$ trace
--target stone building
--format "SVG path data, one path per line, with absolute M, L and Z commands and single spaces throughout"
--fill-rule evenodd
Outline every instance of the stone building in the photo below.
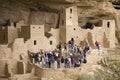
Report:
M 17 37 L 18 39 L 18 32 L 17 28 L 16 28 L 13 26 L 10 26 L 6 27 L 0 27 L 0 43 L 5 44 L 9 44 L 13 42 Z
M 7 45 L 3 46 L 0 45 L 0 64 L 2 64 L 0 68 L 0 77 L 11 77 L 10 80 L 14 80 L 18 78 L 20 79 L 18 80 L 23 80 L 23 76 L 25 80 L 33 79 L 37 80 L 36 79 L 40 80 L 39 78 L 45 77 L 47 76 L 51 77 L 51 75 L 41 75 L 44 73 L 45 74 L 53 72 L 52 75 L 56 74 L 57 73 L 58 75 L 62 73 L 62 72 L 59 73 L 50 69 L 50 71 L 42 69 L 36 68 L 35 66 L 28 64 L 29 59 L 28 52 L 29 51 L 35 53 L 39 52 L 41 48 L 42 49 L 47 50 L 52 50 L 56 48 L 56 46 L 59 42 L 66 43 L 72 38 L 74 38 L 75 44 L 79 45 L 80 43 L 80 41 L 86 40 L 91 47 L 94 48 L 94 43 L 96 40 L 100 42 L 101 45 L 105 48 L 111 48 L 115 47 L 115 26 L 116 28 L 115 21 L 113 20 L 101 20 L 102 25 L 101 26 L 97 26 L 93 25 L 89 26 L 89 27 L 86 25 L 85 24 L 86 28 L 82 28 L 81 26 L 78 26 L 78 20 L 77 11 L 77 7 L 75 6 L 63 6 L 61 9 L 60 21 L 59 28 L 55 29 L 56 28 L 51 28 L 50 31 L 46 32 L 48 33 L 48 36 L 45 35 L 45 29 L 44 25 L 38 25 L 22 26 L 24 25 L 24 21 L 21 21 L 17 23 L 11 23 L 11 25 L 7 27 L 0 27 L 0 43 L 4 43 L 8 44 L 13 43 L 12 45 L 13 46 L 8 48 L 8 46 Z M 33 68 L 34 66 L 35 68 L 35 76 L 33 74 L 27 72 L 28 70 L 28 66 Z M 49 20 L 45 20 L 48 22 L 49 24 Z M 19 75 L 19 74 L 23 74 L 24 75 Z M 34 77 L 37 76 L 39 76 L 40 77 Z
M 93 27 L 92 29 L 88 28 L 85 28 L 87 29 L 80 27 L 82 26 L 78 26 L 78 22 L 77 7 L 75 6 L 70 7 L 66 6 L 68 7 L 63 7 L 61 11 L 60 30 L 60 40 L 62 43 L 66 43 L 70 40 L 72 39 L 70 38 L 74 38 L 75 44 L 79 45 L 80 43 L 80 41 L 82 41 L 86 40 L 91 47 L 94 48 L 94 44 L 96 40 L 100 42 L 100 43 L 103 47 L 110 48 L 115 47 L 115 21 L 113 20 L 101 20 L 102 26 L 96 26 L 92 24 L 90 25 L 92 26 L 85 25 L 85 27 Z
M 0 43 L 3 44 L 8 44 L 13 43 L 15 39 L 19 37 L 18 35 L 20 30 L 21 30 L 21 26 L 25 25 L 23 20 L 22 20 L 18 22 L 13 23 L 15 22 L 13 22 L 9 21 L 9 26 L 4 26 L 0 27 Z
M 44 38 L 45 40 L 44 29 L 44 25 L 32 25 L 28 26 L 23 26 L 22 25 L 21 30 L 20 34 L 21 32 L 20 37 L 23 38 L 24 38 L 24 40 L 27 45 L 28 49 L 32 52 L 39 52 L 40 49 L 44 47 L 44 40 L 45 42 Z
M 90 46 L 92 46 L 94 49 L 94 43 L 96 40 L 99 41 L 102 46 L 107 48 L 111 47 L 115 47 L 115 21 L 113 20 L 102 20 L 102 26 L 98 26 L 92 25 L 93 27 L 92 29 L 88 28 L 83 28 L 80 26 L 78 26 L 78 19 L 77 6 L 62 6 L 61 11 L 60 17 L 59 28 L 51 28 L 50 31 L 48 29 L 47 34 L 46 36 L 45 32 L 46 34 L 45 28 L 45 24 L 43 25 L 38 25 L 22 26 L 24 25 L 24 21 L 21 21 L 17 23 L 11 23 L 11 26 L 5 27 L 1 27 L 0 30 L 0 42 L 3 43 L 9 43 L 7 44 L 14 42 L 15 39 L 19 37 L 20 38 L 24 38 L 24 43 L 27 44 L 28 50 L 35 52 L 39 52 L 40 49 L 51 50 L 51 49 L 55 49 L 57 44 L 60 42 L 64 43 L 63 44 L 68 42 L 71 38 L 74 38 L 75 44 L 79 45 L 80 43 L 80 41 L 86 40 Z M 49 18 L 47 19 L 46 17 L 46 23 L 54 23 L 55 21 L 55 19 L 51 22 Z
M 67 7 L 63 7 L 61 15 L 61 22 L 60 29 L 61 33 L 60 31 L 61 42 L 63 43 L 68 42 L 72 37 L 73 39 L 75 35 L 78 35 L 74 33 L 77 31 L 75 31 L 75 27 L 78 27 L 78 21 L 77 8 L 76 6 L 72 6 L 71 8 L 71 6 L 69 7 L 65 6 Z
M 24 38 L 25 43 L 29 51 L 36 53 L 40 51 L 40 49 L 48 50 L 55 49 L 57 44 L 56 40 L 59 40 L 57 38 L 59 37 L 57 33 L 58 33 L 58 30 L 56 29 L 51 30 L 50 34 L 52 35 L 48 38 L 45 36 L 44 25 L 31 25 L 29 26 L 22 26 L 21 28 L 20 37 L 23 38 Z

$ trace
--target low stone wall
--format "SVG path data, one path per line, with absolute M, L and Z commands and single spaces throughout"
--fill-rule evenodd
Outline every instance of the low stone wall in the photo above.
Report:
M 29 74 L 23 74 L 19 75 L 21 74 L 17 75 L 13 75 L 15 76 L 9 78 L 9 80 L 42 80 L 38 77 L 33 76 L 31 73 L 27 73 Z
M 6 77 L 6 78 L 14 75 L 15 74 L 24 74 L 25 73 L 25 69 L 24 66 L 25 66 L 23 62 L 21 60 L 21 62 L 17 60 L 13 59 L 0 59 L 0 77 Z
M 75 75 L 77 75 L 80 71 L 80 69 L 79 68 L 67 69 L 53 69 L 45 68 L 41 68 L 37 66 L 35 66 L 35 76 L 37 76 L 41 78 L 41 80 L 74 80 Z M 74 71 L 74 75 L 73 73 Z

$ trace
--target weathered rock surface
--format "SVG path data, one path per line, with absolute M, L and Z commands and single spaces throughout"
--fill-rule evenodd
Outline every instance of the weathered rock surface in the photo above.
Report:
M 120 28 L 119 23 L 120 19 L 119 14 L 120 16 L 120 12 L 117 8 L 117 10 L 114 9 L 113 5 L 107 2 L 101 2 L 104 0 L 89 0 L 89 2 L 84 0 L 85 1 L 81 0 L 43 0 L 45 1 L 41 0 L 1 0 L 0 3 L 0 26 L 5 25 L 7 25 L 7 23 L 9 19 L 14 22 L 16 22 L 20 20 L 25 20 L 25 23 L 28 24 L 32 23 L 33 24 L 38 24 L 40 19 L 36 19 L 35 17 L 37 16 L 34 16 L 40 12 L 40 11 L 49 13 L 53 13 L 58 16 L 59 16 L 60 11 L 60 7 L 58 6 L 65 5 L 77 5 L 78 7 L 79 23 L 82 22 L 81 25 L 83 25 L 88 21 L 95 24 L 96 26 L 99 21 L 99 20 L 104 19 L 115 19 L 117 24 L 116 25 L 116 36 L 119 43 L 120 41 Z M 58 27 L 58 21 L 57 21 L 51 26 L 55 28 Z M 120 2 L 117 0 L 116 1 L 110 0 L 115 4 L 119 5 Z M 39 14 L 38 17 L 41 17 L 41 14 Z M 71 4 L 71 2 L 73 3 L 75 4 Z M 80 1 L 82 2 L 77 2 Z M 34 15 L 33 13 L 34 11 Z M 99 2 L 96 2 L 97 1 Z M 59 20 L 59 17 L 58 18 Z

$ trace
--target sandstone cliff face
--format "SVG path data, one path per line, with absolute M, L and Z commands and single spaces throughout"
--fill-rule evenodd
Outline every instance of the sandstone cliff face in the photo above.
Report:
M 16 2 L 18 1 L 8 0 L 3 0 L 5 1 L 0 1 L 0 25 L 6 25 L 7 24 L 7 20 L 9 19 L 15 22 L 21 20 L 22 19 L 27 20 L 27 16 L 29 15 L 29 9 L 26 8 L 24 4 L 20 3 Z
M 36 19 L 36 13 L 38 17 L 41 17 L 41 13 L 39 12 L 43 12 L 55 14 L 54 16 L 57 16 L 58 19 L 54 19 L 57 20 L 59 19 L 60 7 L 62 5 L 77 5 L 78 7 L 78 14 L 80 22 L 83 22 L 80 24 L 84 25 L 87 21 L 89 21 L 95 24 L 100 20 L 103 19 L 115 19 L 117 24 L 116 25 L 116 36 L 119 42 L 120 42 L 120 32 L 119 19 L 120 11 L 114 9 L 113 5 L 107 2 L 103 2 L 100 0 L 88 0 L 91 2 L 80 0 L 43 0 L 45 1 L 41 0 L 1 0 L 0 3 L 0 26 L 7 25 L 7 21 L 10 19 L 11 21 L 16 22 L 20 20 L 25 20 L 25 23 L 28 24 L 37 24 L 39 23 L 39 19 Z M 58 21 L 56 21 L 56 23 L 52 25 L 53 28 L 57 27 Z M 119 0 L 118 2 L 114 2 L 112 3 L 119 4 Z M 41 19 L 44 19 L 40 21 L 43 21 L 45 24 L 44 18 Z M 101 2 L 96 2 L 96 1 L 100 1 Z M 77 1 L 81 1 L 80 3 Z M 73 3 L 75 4 L 72 4 Z

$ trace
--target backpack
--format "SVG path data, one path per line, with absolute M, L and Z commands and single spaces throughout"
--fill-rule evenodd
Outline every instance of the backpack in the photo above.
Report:
M 87 60 L 85 59 L 84 58 L 83 63 L 87 63 Z
M 61 63 L 64 63 L 64 58 L 61 58 Z

